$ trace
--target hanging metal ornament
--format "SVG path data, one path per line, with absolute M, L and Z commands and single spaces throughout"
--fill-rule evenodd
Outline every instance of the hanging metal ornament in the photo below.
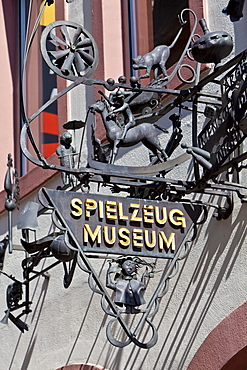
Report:
M 191 51 L 194 58 L 197 62 L 204 63 L 215 63 L 216 65 L 221 62 L 222 59 L 228 56 L 231 52 L 233 48 L 233 41 L 231 36 L 226 32 L 220 31 L 210 32 L 207 26 L 205 19 L 201 19 L 199 22 L 205 35 L 196 40 L 192 47 Z
M 81 26 L 74 22 L 62 21 L 57 21 L 48 25 L 44 30 L 41 36 L 40 45 L 41 43 L 41 52 L 44 59 L 53 72 L 64 78 L 71 80 L 75 80 L 79 77 L 90 77 L 98 65 L 98 48 L 91 34 Z M 56 50 L 52 50 L 52 45 L 56 47 Z
M 12 248 L 13 250 L 12 243 L 12 212 L 16 207 L 19 208 L 19 200 L 20 196 L 19 192 L 20 192 L 18 176 L 17 170 L 12 168 L 13 166 L 13 160 L 10 153 L 9 155 L 8 153 L 8 161 L 7 165 L 8 167 L 5 178 L 4 184 L 4 188 L 7 194 L 6 198 L 5 207 L 5 208 L 8 212 L 8 224 L 9 246 L 9 252 L 12 253 Z

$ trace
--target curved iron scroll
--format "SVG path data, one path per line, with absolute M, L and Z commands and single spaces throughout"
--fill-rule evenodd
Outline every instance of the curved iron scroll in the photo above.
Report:
M 152 296 L 145 309 L 135 314 L 141 316 L 136 326 L 132 332 L 122 317 L 123 311 L 113 302 L 105 286 L 101 281 L 99 276 L 90 262 L 89 259 L 76 238 L 68 223 L 60 212 L 44 187 L 39 192 L 39 197 L 42 198 L 42 203 L 46 202 L 49 209 L 53 210 L 53 220 L 58 219 L 59 222 L 55 222 L 57 227 L 61 225 L 62 230 L 66 229 L 66 233 L 70 236 L 66 239 L 68 246 L 77 251 L 77 263 L 81 270 L 89 274 L 88 283 L 93 292 L 101 295 L 101 306 L 105 313 L 113 317 L 113 319 L 108 323 L 106 331 L 107 337 L 112 344 L 119 347 L 124 347 L 128 345 L 132 342 L 141 348 L 147 349 L 153 347 L 156 343 L 158 339 L 158 334 L 156 328 L 150 320 L 158 311 L 160 299 L 164 296 L 168 289 L 168 280 L 175 276 L 178 270 L 178 261 L 186 257 L 187 253 L 182 256 L 183 244 L 178 248 L 174 255 L 173 259 L 169 261 L 168 265 L 161 278 Z M 128 338 L 126 341 L 122 341 L 118 340 L 113 336 L 111 328 L 115 321 L 118 321 L 124 332 Z M 150 327 L 152 332 L 150 341 L 145 342 L 141 342 L 138 337 L 146 324 Z M 192 237 L 184 243 L 186 251 L 196 236 L 197 225 L 206 220 L 204 216 L 201 221 L 194 222 L 191 227 L 188 234 L 193 230 Z M 202 215 L 202 206 L 200 209 Z M 106 302 L 109 307 L 104 303 Z

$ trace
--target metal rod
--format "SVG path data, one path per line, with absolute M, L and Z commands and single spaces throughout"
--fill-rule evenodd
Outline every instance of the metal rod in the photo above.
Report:
M 13 240 L 12 231 L 12 211 L 9 210 L 8 213 L 8 226 L 9 242 L 9 253 L 11 254 L 13 250 L 13 242 L 12 238 Z
M 197 113 L 198 115 L 197 108 L 198 108 L 197 105 L 198 104 L 197 100 L 197 96 L 196 94 L 193 98 L 193 102 L 192 119 L 192 144 L 195 148 L 196 147 L 198 146 L 197 137 Z M 195 159 L 193 159 L 194 163 L 194 172 L 195 180 L 198 181 L 200 176 L 199 171 L 199 166 Z
M 29 282 L 33 280 L 39 276 L 43 274 L 57 265 L 61 263 L 61 261 L 56 261 L 56 262 L 49 266 L 43 270 L 37 273 L 35 273 L 35 275 L 30 278 L 29 278 L 25 280 L 24 280 L 23 284 L 27 284 L 27 286 Z
M 85 121 L 85 125 L 84 125 L 81 138 L 79 151 L 78 162 L 78 169 L 80 165 L 81 152 L 82 150 L 83 142 L 84 138 L 86 129 L 86 125 L 89 113 L 89 109 L 88 108 L 86 115 Z

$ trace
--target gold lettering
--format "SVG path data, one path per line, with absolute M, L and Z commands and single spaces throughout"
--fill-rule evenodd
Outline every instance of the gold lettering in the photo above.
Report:
M 143 241 L 142 229 L 135 229 L 135 227 L 132 231 L 133 245 L 135 247 L 143 247 L 143 246 L 142 239 Z
M 144 223 L 154 223 L 153 214 L 153 206 L 151 205 L 144 205 L 143 208 L 143 215 Z
M 171 233 L 168 240 L 167 239 L 167 238 L 163 231 L 160 231 L 159 234 L 159 248 L 162 249 L 163 249 L 164 242 L 167 249 L 171 248 L 174 252 L 175 248 L 175 233 Z
M 106 218 L 108 219 L 115 220 L 117 219 L 116 210 L 116 202 L 114 201 L 106 201 Z
M 167 221 L 167 212 L 166 207 L 162 207 L 162 219 L 160 219 L 159 211 L 159 207 L 157 206 L 155 206 L 155 219 L 158 224 L 164 225 Z
M 111 239 L 109 239 L 108 234 L 108 226 L 104 226 L 104 238 L 106 243 L 109 244 L 114 244 L 116 241 L 116 227 L 111 227 Z
M 120 228 L 118 232 L 120 238 L 122 238 L 123 240 L 120 239 L 118 243 L 124 247 L 126 247 L 130 245 L 130 238 L 126 235 L 124 234 L 128 234 L 131 232 L 126 228 Z
M 81 206 L 82 202 L 79 198 L 75 198 L 73 199 L 72 199 L 70 203 L 72 210 L 71 209 L 71 214 L 76 217 L 80 217 L 82 214 L 82 210 Z
M 145 243 L 148 248 L 154 248 L 156 244 L 156 234 L 155 230 L 151 230 L 152 241 L 150 243 L 149 240 L 149 235 L 148 237 L 149 232 L 148 230 L 144 230 L 144 239 Z
M 83 233 L 84 231 L 84 242 L 89 242 L 89 236 L 91 239 L 93 243 L 96 239 L 97 237 L 97 243 L 100 244 L 101 242 L 101 226 L 99 225 L 97 225 L 94 232 L 93 232 L 88 224 L 84 224 Z
M 97 207 L 97 202 L 93 199 L 86 199 L 85 202 L 85 214 L 86 218 L 89 218 L 91 214 L 91 211 L 95 210 Z
M 120 201 L 120 203 L 118 203 L 118 210 L 119 220 L 128 220 L 128 216 L 124 215 L 123 214 L 123 205 Z
M 132 213 L 130 221 L 132 221 L 141 222 L 142 220 L 142 218 L 141 217 L 137 217 L 138 212 L 140 207 L 140 205 L 138 204 L 131 203 L 130 206 L 130 208 L 134 208 L 133 213 Z
M 104 218 L 103 205 L 103 201 L 99 200 L 98 202 L 99 210 L 99 219 L 103 219 Z
M 182 228 L 186 228 L 186 221 L 182 211 L 178 209 L 174 209 L 169 212 L 169 218 L 172 224 L 176 226 L 181 226 Z M 177 216 L 175 221 L 174 216 L 176 213 L 181 216 Z

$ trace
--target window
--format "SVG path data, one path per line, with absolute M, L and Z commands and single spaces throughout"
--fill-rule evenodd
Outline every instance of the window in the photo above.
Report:
M 122 4 L 123 22 L 122 26 L 124 34 L 123 46 L 125 58 L 125 74 L 128 78 L 139 73 L 132 69 L 132 58 L 138 55 L 143 55 L 150 51 L 155 47 L 162 44 L 168 46 L 172 44 L 181 26 L 178 17 L 182 10 L 186 8 L 191 8 L 196 14 L 198 19 L 203 18 L 202 9 L 202 0 L 127 0 L 129 1 L 122 0 Z M 189 38 L 192 25 L 187 11 L 183 16 L 188 22 L 177 41 L 172 49 L 171 54 L 166 65 L 168 69 L 170 67 L 179 60 L 181 53 Z
M 178 20 L 178 16 L 182 10 L 189 7 L 188 0 L 154 0 L 153 5 L 153 23 L 154 43 L 154 47 L 158 45 L 164 44 L 168 46 L 172 44 L 181 26 Z M 190 33 L 190 28 L 186 26 L 174 47 L 167 63 L 168 68 L 174 64 L 179 59 L 181 52 L 186 44 Z M 186 14 L 187 18 L 188 20 L 188 14 Z
M 153 39 L 153 23 L 152 16 L 153 0 L 127 0 L 129 1 L 122 0 L 122 10 L 123 18 L 122 25 L 124 37 L 123 44 L 123 48 L 125 61 L 125 74 L 128 80 L 130 76 L 135 75 L 135 71 L 132 68 L 132 58 L 138 55 L 144 54 L 153 49 L 154 42 Z

